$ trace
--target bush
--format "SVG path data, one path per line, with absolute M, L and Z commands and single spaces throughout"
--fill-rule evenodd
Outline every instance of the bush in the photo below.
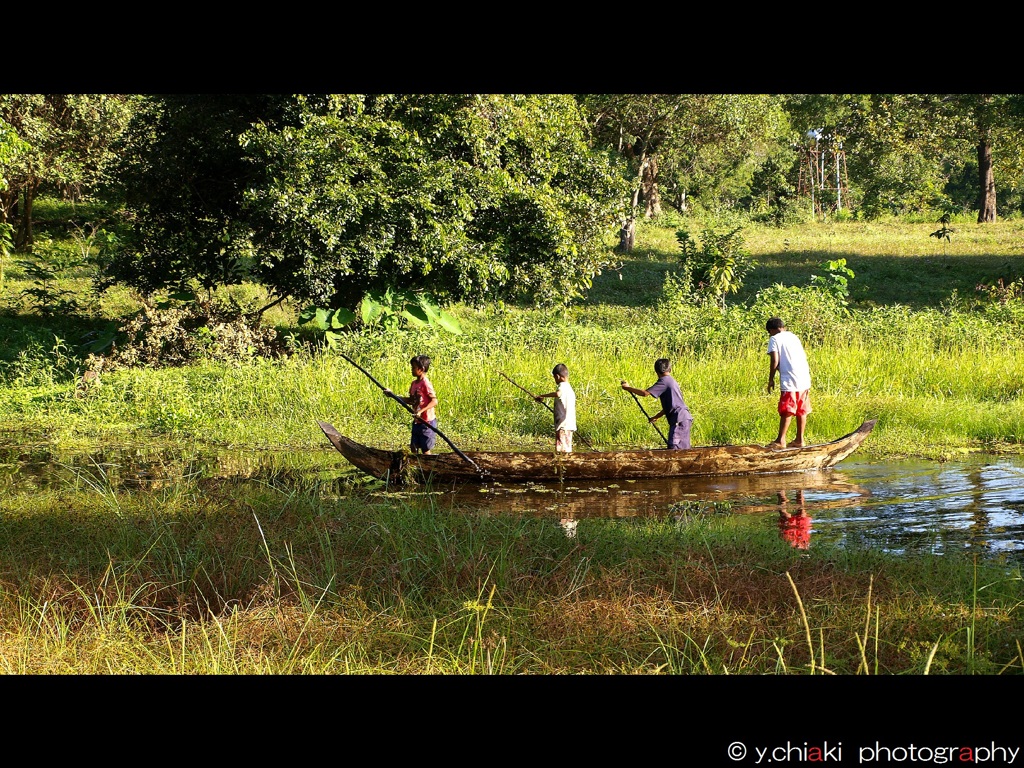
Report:
M 750 311 L 760 318 L 762 325 L 771 317 L 780 317 L 788 329 L 800 336 L 806 342 L 824 343 L 826 339 L 833 341 L 850 338 L 850 328 L 845 303 L 836 295 L 808 286 L 789 286 L 774 284 L 758 292 Z
M 736 227 L 724 232 L 718 232 L 713 229 L 704 229 L 702 233 L 702 243 L 698 244 L 685 229 L 677 230 L 676 237 L 682 252 L 680 260 L 682 286 L 694 286 L 696 290 L 711 296 L 724 310 L 726 294 L 737 292 L 742 285 L 745 277 L 757 264 L 744 247 L 744 241 L 740 234 L 742 227 Z
M 285 357 L 289 350 L 276 331 L 244 315 L 236 306 L 208 301 L 195 301 L 176 306 L 159 307 L 150 302 L 122 325 L 111 352 L 101 364 L 105 368 L 140 366 L 157 367 L 182 366 L 202 360 L 214 359 L 238 364 L 257 358 Z

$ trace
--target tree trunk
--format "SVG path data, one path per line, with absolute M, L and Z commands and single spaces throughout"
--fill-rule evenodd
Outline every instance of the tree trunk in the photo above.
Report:
M 980 190 L 978 204 L 979 210 L 977 222 L 982 223 L 996 222 L 996 191 L 992 163 L 991 145 L 987 133 L 979 142 L 977 148 L 977 158 L 978 162 Z
M 686 190 L 680 190 L 675 195 L 675 208 L 681 213 L 685 213 L 688 211 L 687 196 Z
M 639 185 L 634 188 L 631 199 L 631 213 L 624 221 L 619 233 L 620 239 L 617 249 L 619 252 L 628 253 L 632 252 L 635 244 L 635 239 L 636 219 L 635 215 L 641 198 L 642 191 Z
M 0 223 L 8 223 L 14 221 L 18 215 L 18 201 L 19 193 L 17 189 L 14 190 L 8 189 L 0 193 Z
M 22 209 L 22 213 L 17 226 L 17 232 L 15 240 L 15 247 L 19 250 L 30 250 L 34 241 L 32 219 L 32 211 L 34 196 L 34 188 L 31 184 L 23 186 L 24 203 Z
M 657 184 L 657 176 L 658 168 L 656 156 L 648 156 L 645 160 L 641 169 L 640 188 L 640 198 L 644 206 L 644 216 L 649 219 L 661 213 L 660 195 Z
M 625 221 L 619 233 L 620 239 L 618 248 L 619 252 L 628 253 L 633 250 L 635 243 L 635 238 L 636 220 L 634 216 L 629 216 Z

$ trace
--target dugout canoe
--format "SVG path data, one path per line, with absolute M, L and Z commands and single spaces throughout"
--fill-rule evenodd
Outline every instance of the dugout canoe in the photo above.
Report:
M 602 480 L 787 473 L 828 468 L 848 457 L 862 444 L 877 423 L 873 418 L 863 422 L 856 430 L 831 442 L 784 449 L 773 449 L 761 444 L 705 446 L 686 449 L 646 449 L 580 452 L 561 454 L 553 451 L 517 452 L 465 451 L 461 457 L 452 451 L 426 455 L 369 447 L 343 436 L 329 422 L 317 421 L 331 443 L 350 463 L 371 476 L 396 484 L 448 481 L 479 482 L 535 482 L 577 480 Z

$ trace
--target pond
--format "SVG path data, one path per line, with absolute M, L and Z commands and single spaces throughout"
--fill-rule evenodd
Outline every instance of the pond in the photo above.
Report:
M 215 454 L 179 449 L 175 453 L 144 446 L 118 448 L 71 456 L 59 456 L 44 446 L 0 445 L 0 493 L 86 486 L 111 490 L 156 490 L 185 481 L 201 483 L 271 483 L 279 487 L 306 489 L 330 487 L 331 491 L 407 497 L 410 493 L 430 493 L 439 505 L 462 509 L 471 514 L 521 514 L 557 518 L 571 537 L 581 521 L 592 519 L 679 516 L 722 512 L 752 516 L 757 523 L 772 527 L 796 548 L 811 549 L 819 542 L 898 553 L 940 553 L 963 550 L 991 558 L 1024 563 L 1024 458 L 977 454 L 956 462 L 897 461 L 875 462 L 846 460 L 832 470 L 773 475 L 554 484 L 496 484 L 454 486 L 396 492 L 357 473 L 335 452 L 221 451 Z
M 882 462 L 844 462 L 832 470 L 788 474 L 553 486 L 491 487 L 474 492 L 463 490 L 458 494 L 476 508 L 558 516 L 569 532 L 584 518 L 680 515 L 721 510 L 763 518 L 764 524 L 777 527 L 780 536 L 798 548 L 808 548 L 816 541 L 910 554 L 962 550 L 1024 563 L 1024 459 L 1017 457 L 976 456 L 957 463 L 907 460 Z

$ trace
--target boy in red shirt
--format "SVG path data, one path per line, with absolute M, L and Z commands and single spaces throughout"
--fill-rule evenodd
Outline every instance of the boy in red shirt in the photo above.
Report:
M 804 490 L 797 490 L 796 495 L 796 500 L 798 507 L 795 513 L 790 512 L 787 506 L 788 499 L 783 491 L 778 493 L 780 505 L 779 530 L 781 538 L 797 549 L 808 549 L 810 544 L 811 528 L 812 520 L 805 510 Z
M 409 397 L 399 397 L 412 407 L 414 419 L 411 430 L 410 452 L 414 453 L 418 451 L 424 454 L 430 454 L 436 442 L 436 432 L 437 422 L 435 409 L 438 402 L 433 386 L 427 376 L 431 361 L 428 355 L 418 355 L 410 359 L 411 372 L 414 379 L 411 383 Z M 385 390 L 385 394 L 391 396 L 390 390 Z

